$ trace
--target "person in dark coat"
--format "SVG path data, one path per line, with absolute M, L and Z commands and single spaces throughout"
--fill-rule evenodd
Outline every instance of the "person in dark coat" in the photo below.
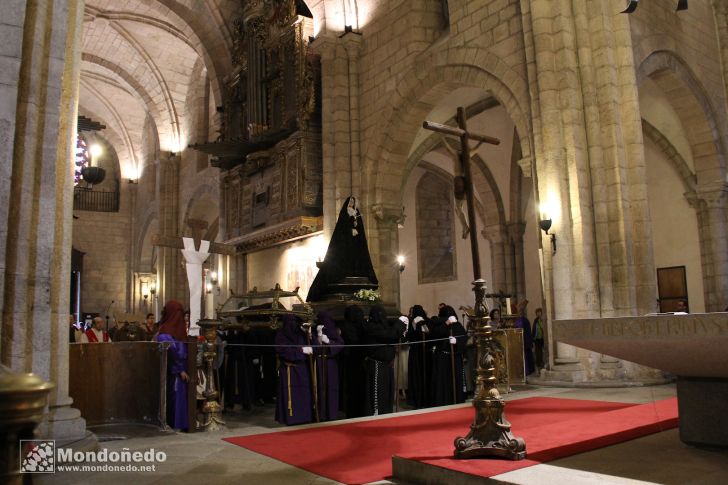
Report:
M 313 351 L 307 336 L 310 327 L 304 324 L 302 320 L 293 315 L 284 315 L 282 325 L 275 338 L 276 351 L 280 360 L 278 394 L 275 420 L 283 424 L 291 425 L 313 422 L 313 406 L 310 367 Z
M 366 388 L 361 384 L 365 382 L 364 359 L 364 350 L 360 347 L 349 347 L 349 345 L 357 345 L 362 343 L 365 323 L 364 314 L 360 306 L 352 305 L 346 308 L 344 312 L 344 320 L 341 326 L 341 335 L 344 342 L 347 346 L 341 354 L 341 388 L 343 392 L 343 400 L 344 410 L 347 418 L 363 417 L 367 415 L 365 406 Z
M 517 310 L 519 315 L 515 323 L 515 328 L 523 328 L 524 363 L 525 375 L 529 375 L 535 372 L 534 356 L 533 351 L 533 341 L 531 329 L 531 324 L 526 315 L 528 300 L 523 300 L 518 305 Z
M 233 410 L 235 404 L 239 403 L 244 410 L 251 410 L 255 395 L 255 384 L 253 380 L 254 371 L 250 356 L 250 348 L 239 344 L 249 344 L 249 332 L 241 330 L 228 330 L 225 339 L 228 344 L 225 348 L 226 357 L 220 379 L 224 390 L 224 405 L 226 409 Z
M 458 321 L 456 312 L 451 306 L 447 305 L 440 309 L 440 311 L 437 318 L 432 319 L 431 339 L 446 339 L 434 343 L 432 359 L 432 372 L 430 402 L 431 406 L 439 406 L 464 402 L 467 391 L 465 381 L 463 359 L 467 345 L 466 332 L 462 324 Z M 453 373 L 455 381 L 453 386 Z
M 532 335 L 534 343 L 535 357 L 535 362 L 536 370 L 544 367 L 544 333 L 542 315 L 543 311 L 541 307 L 535 310 L 535 318 L 532 327 Z
M 369 252 L 362 218 L 355 197 L 350 196 L 345 201 L 340 211 L 335 228 L 324 259 L 307 295 L 307 301 L 321 301 L 329 292 L 329 285 L 338 283 L 347 277 L 367 277 L 372 284 L 378 284 L 378 280 L 374 271 Z
M 343 340 L 330 313 L 322 311 L 317 314 L 317 330 L 314 341 L 317 345 L 323 345 L 314 350 L 317 363 L 317 378 L 319 405 L 319 416 L 321 421 L 336 420 L 338 416 L 339 406 L 339 367 L 338 356 L 342 349 Z
M 276 357 L 275 348 L 266 345 L 271 345 L 275 343 L 275 332 L 268 327 L 256 326 L 249 330 L 248 342 L 252 344 L 263 345 L 259 347 L 252 347 L 248 353 L 252 370 L 252 380 L 255 394 L 254 403 L 258 405 L 262 405 L 266 403 L 273 403 L 276 393 Z
M 393 409 L 394 387 L 394 379 L 393 362 L 395 355 L 395 344 L 399 343 L 406 329 L 405 325 L 399 320 L 388 321 L 384 308 L 378 304 L 370 310 L 368 322 L 364 326 L 362 344 L 379 344 L 376 346 L 364 347 L 364 364 L 366 379 L 366 397 L 365 402 L 367 415 L 377 415 L 391 413 Z
M 181 303 L 175 300 L 170 300 L 165 304 L 159 324 L 159 330 L 155 340 L 159 342 L 166 342 L 170 344 L 168 348 L 167 397 L 167 422 L 173 429 L 189 430 L 188 407 L 188 397 L 187 388 L 189 381 L 189 376 L 187 370 L 187 335 L 184 317 L 184 309 Z
M 412 309 L 410 317 L 410 328 L 407 334 L 407 341 L 410 342 L 408 361 L 408 386 L 407 399 L 409 404 L 416 408 L 422 408 L 428 406 L 427 391 L 429 388 L 428 378 L 430 373 L 428 368 L 429 360 L 427 353 L 427 345 L 426 341 L 429 334 L 429 319 L 424 309 L 421 305 L 415 305 Z

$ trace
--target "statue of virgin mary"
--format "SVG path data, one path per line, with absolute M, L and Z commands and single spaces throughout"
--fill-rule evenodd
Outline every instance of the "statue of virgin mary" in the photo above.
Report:
M 368 278 L 367 287 L 376 287 L 378 280 L 375 274 L 368 248 L 362 216 L 357 206 L 357 199 L 351 196 L 346 199 L 341 209 L 323 262 L 319 264 L 319 270 L 308 292 L 307 301 L 320 301 L 326 296 L 337 291 L 329 286 L 343 283 L 346 277 Z

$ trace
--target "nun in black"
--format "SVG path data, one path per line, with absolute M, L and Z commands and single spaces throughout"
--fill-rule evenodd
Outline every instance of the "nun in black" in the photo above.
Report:
M 307 295 L 307 301 L 321 301 L 326 295 L 331 293 L 329 285 L 338 283 L 347 277 L 367 277 L 372 284 L 378 284 L 378 280 L 375 274 L 368 249 L 362 216 L 357 206 L 357 199 L 351 195 L 346 200 L 341 208 L 333 234 L 323 261 Z

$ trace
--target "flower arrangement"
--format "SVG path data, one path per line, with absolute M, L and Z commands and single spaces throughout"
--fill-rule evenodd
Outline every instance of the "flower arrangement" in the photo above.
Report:
M 378 291 L 369 289 L 361 289 L 354 293 L 354 297 L 356 300 L 373 302 L 377 302 L 381 301 L 381 297 Z

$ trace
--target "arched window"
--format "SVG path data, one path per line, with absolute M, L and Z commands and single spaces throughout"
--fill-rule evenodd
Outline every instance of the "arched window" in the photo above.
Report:
M 416 188 L 416 214 L 418 257 L 418 283 L 428 283 L 457 280 L 456 266 L 456 254 L 454 237 L 455 229 L 454 224 L 453 191 L 452 182 L 444 177 L 428 170 L 420 179 Z

